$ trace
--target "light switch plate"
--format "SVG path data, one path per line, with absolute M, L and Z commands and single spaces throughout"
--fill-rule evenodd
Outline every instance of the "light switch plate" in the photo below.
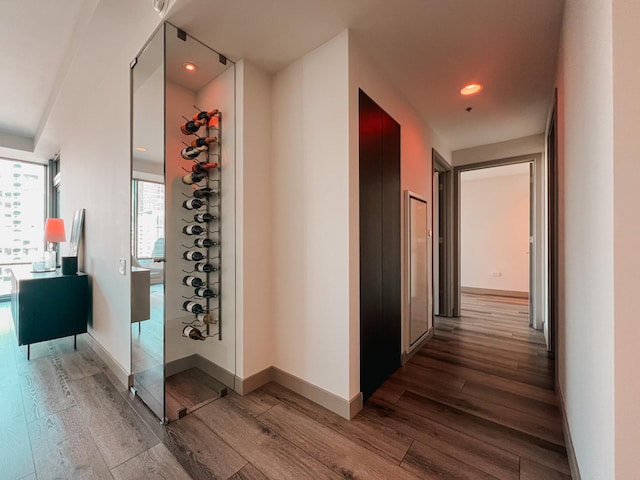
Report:
M 124 258 L 120 258 L 119 261 L 119 274 L 122 275 L 126 275 L 126 259 Z

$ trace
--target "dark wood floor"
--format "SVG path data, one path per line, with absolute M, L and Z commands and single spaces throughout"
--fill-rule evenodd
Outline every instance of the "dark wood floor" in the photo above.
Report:
M 526 303 L 507 299 L 467 295 L 461 319 L 438 319 L 436 337 L 370 398 L 361 414 L 349 422 L 276 384 L 268 384 L 244 398 L 232 393 L 165 427 L 160 424 L 140 400 L 114 387 L 108 371 L 81 337 L 74 353 L 72 338 L 32 345 L 32 361 L 27 361 L 24 347 L 17 348 L 7 304 L 0 306 L 0 432 L 0 479 L 96 478 L 114 479 L 307 479 L 330 478 L 394 479 L 568 479 L 568 468 L 557 401 L 552 388 L 553 362 L 547 358 L 541 334 L 528 329 Z

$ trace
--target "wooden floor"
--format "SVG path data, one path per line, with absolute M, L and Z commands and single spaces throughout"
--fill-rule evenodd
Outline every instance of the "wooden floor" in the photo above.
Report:
M 164 427 L 137 398 L 114 387 L 108 371 L 81 336 L 75 353 L 72 338 L 32 345 L 32 361 L 26 361 L 26 347 L 17 347 L 7 304 L 0 306 L 0 432 L 0 479 L 96 478 L 114 479 L 321 479 L 325 478 L 398 479 L 569 479 L 557 401 L 552 389 L 553 362 L 547 358 L 540 332 L 532 332 L 527 325 L 526 304 L 514 300 L 466 295 L 461 319 L 438 319 L 436 337 L 369 399 L 363 411 L 350 422 L 272 382 L 244 398 L 231 393 Z

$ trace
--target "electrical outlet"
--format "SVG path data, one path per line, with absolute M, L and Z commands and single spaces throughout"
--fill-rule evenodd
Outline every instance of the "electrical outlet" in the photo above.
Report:
M 501 276 L 501 272 L 497 271 L 493 271 L 492 273 L 491 271 L 491 275 L 494 277 L 499 277 Z
M 119 274 L 122 275 L 126 275 L 126 259 L 124 258 L 120 258 L 119 261 Z

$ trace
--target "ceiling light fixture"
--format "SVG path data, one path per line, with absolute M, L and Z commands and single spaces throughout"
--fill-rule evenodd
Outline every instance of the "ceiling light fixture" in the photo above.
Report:
M 146 152 L 147 150 L 147 148 L 143 147 L 136 147 L 135 149 L 140 152 Z
M 480 84 L 476 83 L 471 83 L 466 85 L 460 90 L 460 94 L 464 96 L 467 96 L 476 94 L 480 92 L 483 88 L 484 87 Z
M 197 66 L 195 64 L 191 63 L 183 63 L 185 70 L 190 71 L 188 72 L 193 72 L 197 70 Z

